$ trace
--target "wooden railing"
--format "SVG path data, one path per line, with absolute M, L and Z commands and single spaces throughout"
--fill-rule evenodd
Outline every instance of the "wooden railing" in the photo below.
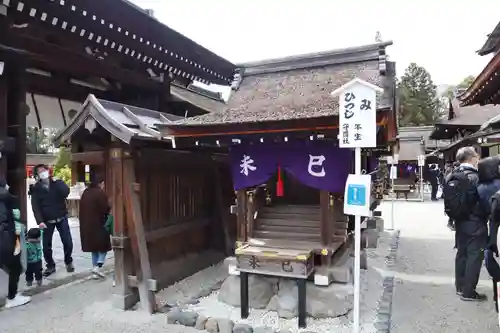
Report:
M 257 217 L 261 208 L 265 206 L 266 202 L 266 194 L 264 186 L 260 186 L 249 190 L 246 192 L 247 196 L 247 222 L 246 226 L 247 230 L 247 237 L 252 237 Z

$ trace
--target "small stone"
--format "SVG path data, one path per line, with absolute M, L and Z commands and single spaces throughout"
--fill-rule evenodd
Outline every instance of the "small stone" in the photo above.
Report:
M 210 333 L 217 333 L 219 332 L 217 319 L 213 318 L 210 318 L 206 321 L 205 326 L 205 330 Z
M 178 323 L 178 319 L 180 315 L 181 311 L 177 308 L 172 308 L 170 312 L 168 312 L 167 317 L 167 323 L 170 324 L 176 324 Z
M 199 303 L 200 301 L 198 299 L 193 298 L 189 299 L 183 303 L 190 305 L 195 305 Z
M 233 328 L 233 333 L 252 333 L 254 332 L 252 327 L 246 324 L 235 324 Z
M 266 327 L 256 327 L 255 329 L 254 327 L 253 333 L 274 333 L 274 330 L 272 328 Z
M 184 311 L 182 312 L 180 311 L 175 314 L 174 319 L 177 322 L 173 322 L 184 326 L 193 327 L 195 324 L 198 317 L 198 315 L 196 312 L 188 311 Z
M 327 287 L 316 286 L 312 283 L 307 284 L 306 304 L 307 314 L 312 317 L 317 318 L 337 317 L 348 313 L 353 306 L 353 299 L 354 291 L 352 285 L 340 284 L 332 284 Z
M 199 315 L 196 321 L 194 328 L 198 330 L 203 330 L 205 329 L 205 325 L 208 319 L 208 318 L 202 315 Z
M 212 285 L 211 289 L 212 291 L 216 291 L 220 289 L 222 285 L 223 281 L 218 281 L 218 282 L 213 285 Z
M 221 319 L 217 319 L 218 326 L 219 330 L 220 333 L 232 333 L 233 331 L 234 324 L 232 320 L 223 318 L 219 318 Z

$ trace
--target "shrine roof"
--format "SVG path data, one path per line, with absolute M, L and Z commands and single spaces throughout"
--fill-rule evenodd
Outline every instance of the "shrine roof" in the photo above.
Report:
M 189 103 L 199 108 L 208 112 L 219 112 L 223 110 L 226 105 L 225 102 L 219 94 L 205 89 L 197 86 L 191 85 L 187 88 L 177 84 L 173 82 L 170 87 L 170 92 L 172 96 L 178 99 Z
M 94 126 L 98 124 L 110 133 L 128 145 L 133 138 L 142 139 L 150 139 L 170 141 L 168 137 L 161 136 L 157 126 L 161 124 L 166 124 L 181 118 L 181 117 L 174 115 L 105 100 L 98 99 L 93 95 L 89 95 L 87 99 L 83 104 L 76 117 L 73 118 L 71 123 L 56 135 L 53 142 L 57 146 L 69 141 L 75 132 L 82 127 L 86 127 L 91 132 Z M 95 119 L 95 125 L 89 125 L 88 119 Z
M 437 124 L 440 125 L 453 125 L 458 126 L 462 125 L 467 126 L 480 126 L 492 118 L 500 114 L 500 106 L 490 104 L 482 106 L 480 105 L 463 106 L 459 106 L 458 100 L 452 101 L 453 107 L 453 111 L 454 115 L 452 119 L 442 121 Z
M 378 96 L 378 109 L 392 109 L 394 102 L 395 63 L 387 61 L 385 50 L 392 42 L 380 43 L 344 49 L 241 64 L 238 67 L 232 87 L 232 92 L 225 108 L 222 111 L 176 121 L 171 126 L 176 127 L 238 123 L 252 123 L 314 118 L 338 115 L 338 100 L 329 94 L 346 83 L 357 77 L 370 83 L 384 88 L 384 93 Z
M 499 22 L 494 29 L 489 35 L 488 33 L 487 39 L 483 45 L 477 52 L 480 56 L 488 55 L 489 54 L 493 52 L 497 51 L 500 45 L 500 22 Z
M 400 140 L 400 144 L 403 144 L 403 142 L 419 142 L 423 139 L 425 149 L 434 148 L 438 148 L 444 146 L 448 144 L 448 142 L 442 141 L 438 141 L 431 139 L 430 136 L 434 130 L 434 126 L 408 126 L 404 127 L 400 127 L 398 130 L 399 134 L 398 135 L 398 139 Z
M 92 49 L 98 49 L 106 58 L 116 56 L 126 60 L 133 68 L 150 69 L 155 72 L 162 73 L 202 82 L 207 84 L 212 83 L 224 85 L 229 85 L 233 79 L 235 65 L 159 21 L 146 11 L 126 0 L 111 0 L 101 1 L 89 0 L 67 1 L 3 0 L 8 18 L 22 23 L 39 25 L 53 34 L 61 34 L 83 42 Z

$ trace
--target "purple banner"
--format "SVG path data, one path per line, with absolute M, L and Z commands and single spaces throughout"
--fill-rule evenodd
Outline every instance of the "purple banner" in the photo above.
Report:
M 290 174 L 303 184 L 317 189 L 343 193 L 348 174 L 350 173 L 353 156 L 352 150 L 335 147 L 332 143 L 317 141 L 304 141 L 273 144 L 265 144 L 241 145 L 233 147 L 231 151 L 231 162 L 233 181 L 235 190 L 259 185 L 264 183 L 277 172 L 277 166 L 280 165 L 282 169 Z
M 239 145 L 231 147 L 230 157 L 231 169 L 234 187 L 235 190 L 237 190 L 255 186 L 265 183 L 277 170 L 277 159 L 273 154 L 274 149 L 269 149 L 269 147 L 263 144 L 252 144 L 250 145 Z

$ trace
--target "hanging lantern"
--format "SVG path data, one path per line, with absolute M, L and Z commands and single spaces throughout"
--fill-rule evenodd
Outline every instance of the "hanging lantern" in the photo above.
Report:
M 281 176 L 281 168 L 279 164 L 278 167 L 277 179 L 276 190 L 276 196 L 279 197 L 283 197 L 284 194 L 283 183 Z

